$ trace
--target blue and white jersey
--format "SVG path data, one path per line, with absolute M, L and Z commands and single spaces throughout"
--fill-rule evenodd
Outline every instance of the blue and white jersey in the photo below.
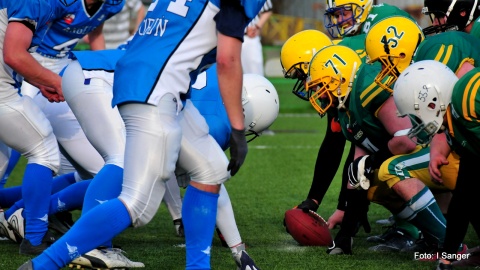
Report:
M 220 0 L 201 0 L 193 1 L 179 0 L 175 1 L 165 0 L 157 0 L 151 4 L 144 19 L 133 38 L 125 55 L 118 62 L 113 90 L 114 97 L 112 102 L 114 106 L 124 103 L 145 103 L 156 105 L 159 99 L 166 93 L 171 93 L 177 98 L 179 111 L 182 107 L 181 94 L 187 93 L 190 86 L 197 76 L 199 68 L 216 61 L 217 30 L 223 34 L 243 40 L 243 30 L 249 21 L 239 1 L 223 1 L 220 10 Z
M 190 99 L 194 105 L 205 119 L 209 127 L 209 133 L 217 142 L 223 150 L 228 149 L 231 130 L 231 126 L 223 103 L 218 84 L 217 65 L 215 64 L 198 75 L 195 84 L 192 85 L 190 93 Z
M 82 51 L 73 51 L 74 59 L 78 61 L 83 70 L 83 73 L 86 79 L 93 78 L 99 78 L 104 80 L 113 86 L 113 81 L 115 69 L 115 66 L 119 59 L 125 54 L 125 50 L 115 49 L 108 49 L 110 50 Z
M 5 33 L 7 26 L 9 22 L 22 22 L 26 26 L 30 28 L 33 34 L 32 42 L 30 46 L 30 50 L 35 50 L 35 48 L 41 41 L 48 27 L 48 24 L 52 19 L 54 15 L 53 8 L 48 0 L 0 0 L 0 41 L 2 45 L 4 43 Z M 19 88 L 23 78 L 3 62 L 3 58 L 1 56 L 3 68 L 1 77 L 8 81 L 3 82 Z
M 62 58 L 68 56 L 70 51 L 75 47 L 79 40 L 99 26 L 106 20 L 122 10 L 125 1 L 117 5 L 111 5 L 106 2 L 102 4 L 96 12 L 92 15 L 89 14 L 83 0 L 79 0 L 63 10 L 63 14 L 58 14 L 56 19 L 52 24 L 50 28 L 47 32 L 41 44 L 37 49 L 36 52 L 44 56 L 56 58 Z

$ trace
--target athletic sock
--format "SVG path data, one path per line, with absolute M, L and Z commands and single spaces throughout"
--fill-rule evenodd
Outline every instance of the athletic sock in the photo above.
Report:
M 219 195 L 213 193 L 202 191 L 190 185 L 189 185 L 186 190 L 184 197 L 182 212 L 182 216 L 184 223 L 186 246 L 186 269 L 210 269 L 210 252 L 215 226 L 217 210 L 217 203 Z
M 60 191 L 64 189 L 77 181 L 75 179 L 74 173 L 68 173 L 70 174 L 66 174 L 53 178 L 52 185 L 52 189 L 51 193 L 55 193 Z M 11 205 L 9 209 L 5 211 L 5 218 L 7 218 L 17 210 L 21 208 L 25 208 L 25 204 L 23 199 L 19 199 L 12 205 Z M 21 186 L 18 187 L 12 188 L 7 189 L 11 192 L 12 192 L 11 197 L 17 191 L 14 189 L 21 189 Z M 80 196 L 82 196 L 82 201 L 83 203 L 83 199 L 84 193 Z M 50 210 L 48 214 L 51 214 Z M 71 198 L 74 199 L 78 199 L 76 198 Z M 51 206 L 50 209 L 51 211 Z
M 405 207 L 397 216 L 411 222 L 414 225 L 418 228 L 428 237 L 433 238 L 439 245 L 443 244 L 445 237 L 446 221 L 436 201 L 428 187 L 424 187 L 421 191 L 414 196 L 405 205 Z
M 26 223 L 25 234 L 25 238 L 28 239 L 33 246 L 41 244 L 42 239 L 48 228 L 48 213 L 52 181 L 52 170 L 42 165 L 31 163 L 26 165 L 26 167 L 23 179 L 22 190 L 22 196 L 24 199 L 25 207 L 23 213 Z
M 417 227 L 416 227 L 411 223 L 394 215 L 395 223 L 395 227 L 398 229 L 400 229 L 405 232 L 409 235 L 414 239 L 419 239 L 420 235 L 420 233 Z
M 58 212 L 68 211 L 80 209 L 82 208 L 83 203 L 86 191 L 91 181 L 92 180 L 85 180 L 71 185 L 64 189 L 52 195 L 50 201 L 50 207 L 49 214 L 54 214 Z
M 222 234 L 226 242 L 229 247 L 242 243 L 242 240 L 236 223 L 232 206 L 228 193 L 224 185 L 222 183 L 219 195 L 217 209 L 217 213 L 216 224 L 218 228 Z
M 86 213 L 94 207 L 111 199 L 116 198 L 120 195 L 123 179 L 123 168 L 117 166 L 112 164 L 105 164 L 102 168 L 92 180 L 85 194 L 84 202 L 82 210 L 82 215 Z
M 109 201 L 96 207 L 84 215 L 82 215 L 67 233 L 59 239 L 41 254 L 32 260 L 36 270 L 39 269 L 58 269 L 63 267 L 71 261 L 79 256 L 101 245 L 105 242 L 119 234 L 131 225 L 130 216 L 125 206 L 118 198 L 109 200 Z

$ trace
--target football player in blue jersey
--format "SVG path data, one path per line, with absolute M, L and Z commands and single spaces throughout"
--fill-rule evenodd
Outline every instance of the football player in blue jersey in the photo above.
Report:
M 115 72 L 113 105 L 117 105 L 124 120 L 127 132 L 124 173 L 122 191 L 118 199 L 113 199 L 94 208 L 80 218 L 71 230 L 40 256 L 22 266 L 23 269 L 60 268 L 73 259 L 113 237 L 131 225 L 140 226 L 149 222 L 159 206 L 158 198 L 146 194 L 154 194 L 161 181 L 169 179 L 177 163 L 188 172 L 192 179 L 185 194 L 182 216 L 184 220 L 187 251 L 187 269 L 209 269 L 211 244 L 215 223 L 218 194 L 221 184 L 238 171 L 244 160 L 247 152 L 243 111 L 241 101 L 242 76 L 240 54 L 243 31 L 250 18 L 245 14 L 257 14 L 264 1 L 254 4 L 255 11 L 244 9 L 258 1 L 245 2 L 243 7 L 241 1 L 198 1 L 187 7 L 181 2 L 157 1 L 150 5 L 145 21 L 154 22 L 155 27 L 140 26 L 125 55 L 117 64 Z M 229 163 L 220 147 L 208 133 L 204 119 L 186 97 L 190 81 L 195 78 L 198 68 L 216 59 L 218 65 L 217 69 L 220 88 L 232 128 L 230 143 L 231 159 Z M 92 222 L 103 226 L 93 226 Z M 169 39 L 173 42 L 162 42 Z M 180 121 L 184 116 L 186 121 Z
M 51 102 L 58 102 L 63 101 L 60 76 L 43 67 L 30 55 L 29 51 L 34 50 L 43 38 L 49 22 L 55 19 L 57 15 L 76 0 L 48 0 L 13 1 L 1 0 L 0 7 L 2 11 L 0 28 L 1 56 L 2 68 L 0 72 L 0 122 L 3 127 L 0 132 L 0 140 L 11 148 L 16 150 L 29 160 L 23 178 L 22 192 L 25 199 L 25 214 L 27 218 L 25 236 L 20 246 L 20 254 L 39 254 L 55 240 L 47 233 L 48 196 L 50 192 L 52 181 L 52 175 L 57 172 L 59 165 L 59 150 L 50 124 L 44 115 L 31 99 L 18 94 L 23 79 L 39 88 L 41 93 Z

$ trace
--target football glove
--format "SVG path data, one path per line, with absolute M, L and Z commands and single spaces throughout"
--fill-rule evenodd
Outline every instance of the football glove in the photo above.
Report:
M 231 176 L 234 176 L 238 171 L 242 165 L 247 155 L 248 149 L 246 138 L 244 130 L 239 130 L 232 128 L 230 139 L 230 161 L 227 168 L 230 172 Z
M 305 200 L 296 207 L 303 210 L 303 212 L 308 213 L 311 209 L 311 211 L 316 212 L 317 211 L 319 207 L 318 203 L 315 200 L 308 198 Z
M 351 186 L 356 189 L 361 189 L 368 190 L 370 186 L 370 179 L 373 179 L 373 161 L 371 156 L 366 155 L 357 158 L 349 165 L 348 172 L 348 179 Z

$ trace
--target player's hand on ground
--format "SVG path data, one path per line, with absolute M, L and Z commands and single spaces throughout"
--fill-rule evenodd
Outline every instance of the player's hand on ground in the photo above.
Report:
M 248 147 L 244 130 L 239 130 L 232 128 L 230 139 L 230 161 L 227 168 L 230 172 L 231 176 L 234 176 L 238 171 L 244 162 L 248 151 Z
M 308 198 L 304 201 L 298 205 L 297 204 L 297 208 L 301 209 L 304 211 L 302 212 L 308 213 L 310 210 L 316 212 L 318 209 L 319 205 L 317 201 L 314 199 Z
M 343 219 L 344 213 L 344 211 L 342 210 L 338 210 L 338 209 L 328 218 L 327 225 L 328 223 L 328 228 L 331 229 L 335 228 L 337 225 L 341 225 Z

